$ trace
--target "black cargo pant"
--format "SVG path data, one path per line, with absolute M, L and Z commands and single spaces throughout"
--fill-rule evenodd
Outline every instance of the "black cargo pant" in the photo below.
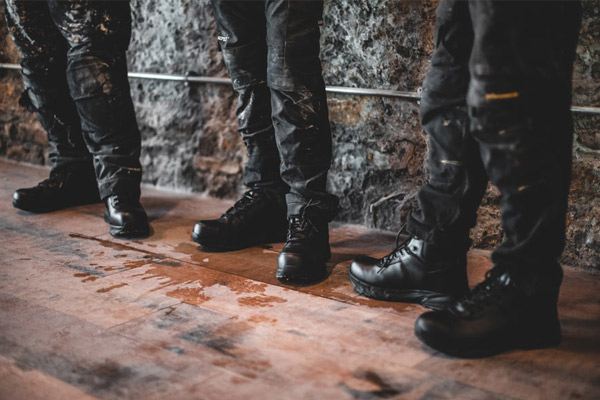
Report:
M 464 1 L 442 0 L 437 11 L 435 49 L 425 81 L 421 109 L 422 125 L 430 137 L 429 167 L 431 180 L 421 188 L 419 195 L 419 209 L 409 217 L 408 231 L 419 238 L 444 245 L 464 252 L 469 244 L 469 231 L 476 223 L 476 212 L 489 179 L 502 193 L 501 220 L 505 235 L 504 242 L 493 252 L 492 259 L 496 267 L 533 271 L 539 268 L 558 269 L 557 259 L 563 249 L 565 240 L 565 221 L 572 157 L 573 125 L 570 111 L 572 70 L 580 22 L 580 4 L 574 1 L 558 2 Z
M 129 1 L 69 1 L 49 0 L 45 1 L 3 0 L 10 34 L 22 54 L 22 67 L 25 92 L 22 101 L 30 110 L 35 112 L 46 131 L 51 149 L 49 156 L 55 170 L 66 168 L 78 171 L 95 169 L 101 198 L 124 192 L 138 195 L 141 177 L 140 154 L 140 136 L 130 95 L 125 52 L 129 44 L 131 29 Z
M 262 188 L 287 193 L 288 215 L 298 215 L 306 203 L 317 204 L 325 214 L 337 210 L 337 198 L 326 192 L 327 173 L 330 167 L 332 154 L 331 136 L 325 92 L 319 56 L 319 22 L 322 13 L 323 1 L 260 0 L 252 1 L 212 0 L 217 27 L 219 44 L 235 90 L 238 95 L 237 117 L 239 130 L 247 148 L 248 160 L 244 172 L 244 184 L 251 188 Z

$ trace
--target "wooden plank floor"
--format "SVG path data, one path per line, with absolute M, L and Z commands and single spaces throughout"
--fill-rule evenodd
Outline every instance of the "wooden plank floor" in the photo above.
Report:
M 393 245 L 394 235 L 355 226 L 332 225 L 332 274 L 325 282 L 309 287 L 284 287 L 273 277 L 280 244 L 227 253 L 201 252 L 190 239 L 192 225 L 198 219 L 218 216 L 231 202 L 145 189 L 142 200 L 150 216 L 155 235 L 145 240 L 123 241 L 111 238 L 102 219 L 103 206 L 98 204 L 38 215 L 11 208 L 12 191 L 46 178 L 48 170 L 0 161 L 0 394 L 1 399 L 351 399 L 600 399 L 600 277 L 592 274 L 567 268 L 559 304 L 564 340 L 558 348 L 533 351 L 516 351 L 483 360 L 450 359 L 425 347 L 413 336 L 413 321 L 425 309 L 415 305 L 379 302 L 357 297 L 347 279 L 349 261 L 358 253 L 384 255 Z M 469 256 L 469 277 L 472 285 L 480 281 L 490 265 L 487 251 L 472 251 Z

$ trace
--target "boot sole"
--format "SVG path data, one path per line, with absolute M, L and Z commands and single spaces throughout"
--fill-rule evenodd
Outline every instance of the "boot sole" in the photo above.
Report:
M 322 281 L 328 277 L 326 266 L 324 266 L 322 271 L 318 272 L 313 275 L 308 276 L 304 274 L 303 275 L 297 274 L 281 273 L 279 267 L 276 273 L 276 277 L 281 283 L 286 284 L 296 284 L 301 285 L 314 284 Z
M 366 297 L 378 300 L 411 303 L 416 303 L 433 310 L 442 310 L 446 308 L 457 300 L 456 296 L 426 290 L 385 288 L 371 285 L 362 281 L 349 272 L 349 279 L 357 293 Z
M 132 239 L 141 239 L 149 237 L 152 235 L 152 230 L 149 224 L 147 229 L 141 230 L 133 228 L 129 228 L 127 225 L 123 226 L 110 224 L 109 221 L 105 213 L 104 217 L 104 221 L 109 224 L 109 232 L 111 236 L 117 239 L 123 239 L 127 240 Z
M 133 239 L 142 239 L 151 236 L 152 231 L 150 229 L 146 231 L 131 231 L 123 230 L 127 228 L 119 226 L 110 225 L 109 233 L 113 237 L 119 239 L 126 239 L 124 240 Z
M 414 331 L 416 336 L 425 344 L 433 349 L 443 353 L 449 356 L 461 358 L 481 358 L 496 355 L 513 349 L 530 350 L 539 349 L 558 346 L 561 342 L 560 323 L 557 321 L 549 327 L 545 326 L 541 330 L 538 326 L 536 329 L 521 329 L 526 332 L 522 335 L 516 337 L 514 332 L 506 332 L 502 335 L 498 335 L 494 340 L 490 340 L 485 343 L 459 342 L 447 340 L 443 340 L 422 329 L 416 324 Z

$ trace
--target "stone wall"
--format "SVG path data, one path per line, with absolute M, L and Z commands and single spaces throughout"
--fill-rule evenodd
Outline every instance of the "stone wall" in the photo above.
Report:
M 337 220 L 397 231 L 415 202 L 415 194 L 427 175 L 426 156 L 427 140 L 418 123 L 418 104 L 413 101 L 376 97 L 364 97 L 330 94 L 328 102 L 335 147 L 334 161 L 330 172 L 329 189 L 340 197 L 343 209 Z M 241 173 L 246 153 L 236 131 L 234 93 L 229 86 L 165 82 L 131 79 L 132 93 L 143 138 L 144 182 L 161 187 L 234 199 L 242 192 Z M 358 2 L 346 0 L 330 0 L 326 2 L 322 42 L 322 56 L 325 80 L 330 85 L 415 91 L 420 87 L 433 47 L 433 30 L 436 1 L 367 0 Z M 129 57 L 130 71 L 227 76 L 217 46 L 209 0 L 132 0 L 134 23 Z M 600 201 L 597 195 L 600 185 L 600 116 L 575 114 L 576 130 L 575 161 L 568 219 L 568 244 L 562 261 L 584 268 L 600 269 Z M 0 71 L 0 155 L 15 160 L 42 164 L 46 162 L 47 145 L 44 133 L 33 117 L 20 109 L 17 103 L 21 88 L 18 72 Z M 574 78 L 574 104 L 600 106 L 600 0 L 584 1 L 584 19 Z M 491 248 L 503 239 L 498 219 L 499 194 L 491 187 L 479 212 L 479 222 L 473 233 L 476 247 Z M 0 62 L 18 62 L 18 56 L 3 26 L 0 30 Z

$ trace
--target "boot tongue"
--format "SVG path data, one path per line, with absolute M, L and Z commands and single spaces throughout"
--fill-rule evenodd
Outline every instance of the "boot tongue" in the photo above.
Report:
M 55 187 L 59 188 L 63 186 L 67 181 L 69 177 L 70 172 L 66 170 L 52 170 L 50 173 L 49 178 L 42 181 L 37 186 L 44 187 Z
M 253 204 L 259 201 L 262 194 L 259 190 L 251 190 L 246 192 L 240 200 L 239 200 L 221 216 L 229 218 L 237 216 L 245 211 L 249 207 Z
M 312 224 L 306 217 L 298 216 L 291 216 L 289 220 L 289 229 L 288 240 L 303 240 L 309 238 L 311 234 L 312 230 L 316 230 Z
M 306 219 L 300 216 L 294 216 L 290 217 L 290 229 L 295 232 L 297 231 L 301 231 L 305 230 L 308 224 Z

